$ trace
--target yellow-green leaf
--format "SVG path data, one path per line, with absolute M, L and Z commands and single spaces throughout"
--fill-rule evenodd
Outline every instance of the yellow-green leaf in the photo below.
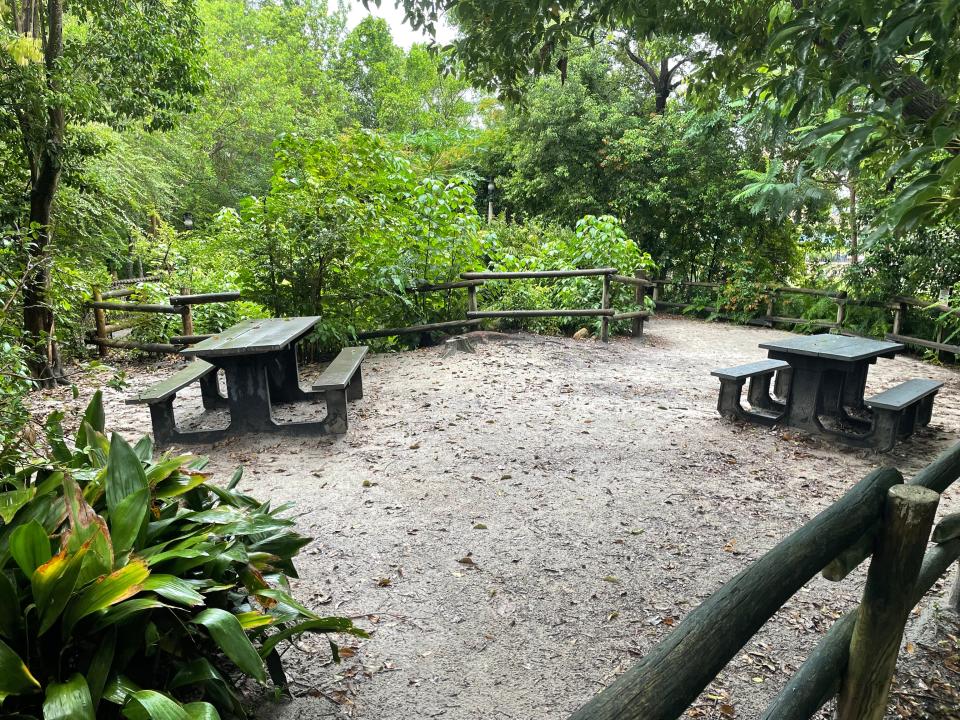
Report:
M 24 489 L 16 490 L 0 493 L 0 518 L 4 523 L 9 524 L 18 511 L 32 499 L 36 493 L 36 487 L 31 487 Z
M 244 672 L 262 682 L 266 680 L 266 674 L 261 658 L 245 633 L 238 618 L 232 614 L 219 608 L 210 608 L 196 616 L 193 621 L 207 628 L 211 636 L 224 653 Z
M 105 577 L 99 579 L 86 588 L 71 602 L 64 615 L 64 632 L 68 633 L 79 620 L 93 613 L 98 612 L 135 595 L 143 589 L 143 582 L 148 578 L 150 573 L 145 562 L 136 558 L 127 565 Z
M 61 613 L 73 594 L 86 552 L 89 546 L 85 545 L 76 552 L 63 551 L 35 570 L 31 578 L 31 582 L 35 603 L 41 620 L 38 634 L 42 635 L 50 629 Z
M 18 655 L 0 639 L 0 705 L 9 695 L 19 695 L 33 693 L 40 690 L 40 685 Z

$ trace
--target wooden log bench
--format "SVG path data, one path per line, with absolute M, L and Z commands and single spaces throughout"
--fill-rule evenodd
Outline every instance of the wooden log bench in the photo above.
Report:
M 173 403 L 179 391 L 195 382 L 200 382 L 202 403 L 205 409 L 213 409 L 227 406 L 227 400 L 220 392 L 215 366 L 203 360 L 194 360 L 171 376 L 145 389 L 137 395 L 126 400 L 126 404 L 148 404 L 150 411 L 155 443 L 160 446 L 172 443 L 183 435 L 177 428 L 173 408 Z M 211 433 L 210 439 L 217 439 L 213 433 L 222 434 L 222 431 L 202 431 L 198 433 L 189 433 L 190 437 L 203 433 Z
M 899 438 L 906 437 L 912 434 L 917 426 L 927 426 L 931 420 L 934 398 L 944 383 L 928 379 L 912 379 L 864 400 L 865 405 L 871 408 L 873 415 L 872 429 L 865 439 L 867 444 L 883 452 L 891 450 Z
M 718 410 L 725 418 L 754 422 L 767 425 L 775 425 L 784 415 L 784 404 L 773 399 L 770 394 L 771 381 L 775 373 L 790 375 L 790 365 L 784 361 L 767 359 L 739 366 L 713 370 L 711 374 L 719 378 L 721 385 L 718 403 Z M 748 400 L 752 410 L 745 409 L 741 403 L 742 387 L 749 379 Z
M 325 420 L 329 433 L 340 434 L 347 432 L 347 402 L 363 398 L 361 363 L 368 351 L 368 346 L 343 348 L 333 361 L 328 365 L 312 387 L 313 392 L 325 392 L 327 408 L 327 416 Z

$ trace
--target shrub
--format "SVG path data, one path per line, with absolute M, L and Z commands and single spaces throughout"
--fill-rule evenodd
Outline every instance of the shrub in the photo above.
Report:
M 153 457 L 152 443 L 146 436 L 132 447 L 117 434 L 107 440 L 99 392 L 87 410 L 72 450 L 60 432 L 61 415 L 53 414 L 46 423 L 51 458 L 45 463 L 31 465 L 0 479 L 0 623 L 0 699 L 5 715 L 86 720 L 101 717 L 201 719 L 245 715 L 234 685 L 244 676 L 281 685 L 285 683 L 277 645 L 303 632 L 365 634 L 344 617 L 320 617 L 291 597 L 287 577 L 297 577 L 292 559 L 309 540 L 293 531 L 293 521 L 281 517 L 287 506 L 273 508 L 237 491 L 240 469 L 225 489 L 207 482 L 203 459 L 187 455 Z

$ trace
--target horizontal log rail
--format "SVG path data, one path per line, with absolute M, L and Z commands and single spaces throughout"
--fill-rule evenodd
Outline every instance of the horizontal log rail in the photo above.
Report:
M 960 557 L 960 515 L 944 517 L 933 534 L 938 545 L 922 553 L 930 532 L 930 504 L 960 476 L 960 443 L 943 453 L 904 486 L 901 474 L 892 468 L 879 469 L 868 475 L 840 500 L 763 555 L 693 610 L 662 642 L 571 716 L 571 720 L 677 720 L 716 676 L 766 622 L 819 570 L 844 554 L 864 552 L 852 567 L 871 554 L 875 537 L 884 529 L 883 554 L 875 556 L 863 602 L 869 606 L 865 617 L 888 611 L 885 598 L 899 595 L 905 608 L 913 608 Z M 860 677 L 874 659 L 865 649 L 877 646 L 865 633 L 871 622 L 866 622 L 855 643 L 860 611 L 856 607 L 833 625 L 794 676 L 768 706 L 762 720 L 808 720 L 839 691 L 846 678 Z M 885 699 L 885 677 L 872 677 L 861 687 L 846 686 L 846 707 L 879 707 Z M 926 502 L 926 527 L 912 526 L 900 507 L 906 502 L 915 508 Z M 915 581 L 908 585 L 892 582 L 898 571 L 906 571 L 911 561 L 920 569 Z M 884 631 L 895 642 L 903 625 L 886 623 Z M 960 582 L 951 602 L 960 604 Z M 913 561 L 898 553 L 913 553 Z
M 554 309 L 520 310 L 476 311 L 471 311 L 466 314 L 469 319 L 496 318 L 530 318 L 553 317 L 613 317 L 616 312 L 612 309 L 595 308 L 597 309 Z
M 126 287 L 104 292 L 101 295 L 101 299 L 105 300 L 122 297 L 128 297 L 136 293 L 137 289 L 132 287 Z
M 182 307 L 166 304 L 148 304 L 115 302 L 94 301 L 88 304 L 92 308 L 97 310 L 112 311 L 130 313 L 151 313 L 180 314 L 182 311 Z
M 406 334 L 415 334 L 452 329 L 460 327 L 476 326 L 480 324 L 480 320 L 467 319 L 461 320 L 447 321 L 425 324 L 404 327 L 388 328 L 362 332 L 356 335 L 357 339 L 370 339 L 403 335 Z
M 610 278 L 612 282 L 636 286 L 644 288 L 649 287 L 653 287 L 656 283 L 644 277 L 632 277 L 615 274 L 612 274 Z
M 178 295 L 170 297 L 170 304 L 177 306 L 204 304 L 209 304 L 236 301 L 240 299 L 240 292 L 220 292 L 218 293 L 213 293 L 186 295 Z
M 611 275 L 617 274 L 617 268 L 594 268 L 592 269 L 535 271 L 499 272 L 470 272 L 462 273 L 460 277 L 466 280 L 502 280 L 525 279 L 566 278 Z
M 171 344 L 178 345 L 193 345 L 213 337 L 213 334 L 200 334 L 198 335 L 189 335 L 171 336 L 169 339 Z
M 886 301 L 850 298 L 846 291 L 839 291 L 787 286 L 757 288 L 767 301 L 766 313 L 753 318 L 753 323 L 820 327 L 845 333 L 844 327 L 847 322 L 848 307 L 870 307 L 893 311 L 892 331 L 886 335 L 886 339 L 917 347 L 960 356 L 960 345 L 943 341 L 944 329 L 939 326 L 936 339 L 917 337 L 904 334 L 902 328 L 909 308 L 919 308 L 925 311 L 960 316 L 960 308 L 953 308 L 945 303 L 898 295 Z M 726 319 L 730 319 L 713 306 L 704 306 L 691 301 L 691 291 L 699 288 L 716 289 L 724 286 L 718 282 L 692 281 L 677 279 L 657 279 L 652 281 L 654 302 L 657 309 L 705 312 Z M 836 319 L 819 318 L 813 319 L 784 316 L 775 313 L 775 306 L 778 299 L 791 294 L 829 298 L 835 303 L 837 310 Z M 663 289 L 669 286 L 685 288 L 680 299 L 663 297 Z
M 175 354 L 180 352 L 182 346 L 166 343 L 143 343 L 132 341 L 120 340 L 109 338 L 98 338 L 96 337 L 91 340 L 96 345 L 107 348 L 131 350 L 138 350 L 151 353 L 160 354 Z

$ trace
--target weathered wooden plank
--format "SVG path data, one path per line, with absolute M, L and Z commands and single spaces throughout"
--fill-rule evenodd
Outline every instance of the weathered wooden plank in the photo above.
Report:
M 337 356 L 324 370 L 312 387 L 313 391 L 342 390 L 349 385 L 354 375 L 368 351 L 368 346 L 356 346 L 342 349 Z
M 891 679 L 893 675 L 906 621 L 912 606 L 912 589 L 917 581 L 940 497 L 936 491 L 917 486 L 899 485 L 889 490 L 877 546 L 870 567 L 863 597 L 851 640 L 849 662 L 842 682 L 837 704 L 836 720 L 882 720 L 885 714 Z
M 522 318 L 545 317 L 594 317 L 611 316 L 615 314 L 615 310 L 611 309 L 563 309 L 541 310 L 521 310 L 487 311 L 468 312 L 467 317 L 472 319 L 477 318 Z
M 484 280 L 463 280 L 436 284 L 427 284 L 409 288 L 408 291 L 414 293 L 420 293 L 440 291 L 463 288 L 473 288 L 484 285 Z
M 642 659 L 571 716 L 572 720 L 675 720 L 772 615 L 840 550 L 856 540 L 879 517 L 889 488 L 902 481 L 902 476 L 891 467 L 872 472 L 836 503 L 784 540 L 720 588 Z
M 132 303 L 110 302 L 103 301 L 99 302 L 94 301 L 88 304 L 91 308 L 109 311 L 152 313 L 180 314 L 181 308 L 172 305 L 162 304 L 148 304 Z
M 953 513 L 945 517 L 938 523 L 933 532 L 932 539 L 935 543 L 941 544 L 955 539 L 960 538 L 960 513 Z
M 910 480 L 909 484 L 930 488 L 942 494 L 960 477 L 960 442 L 940 454 L 935 460 L 920 471 Z M 873 548 L 874 538 L 878 525 L 875 524 L 854 544 L 839 554 L 822 572 L 824 578 L 833 581 L 840 581 L 869 556 Z
M 183 350 L 182 355 L 196 357 L 212 357 L 257 354 L 278 351 L 299 339 L 313 328 L 320 318 L 315 316 L 307 317 L 261 319 L 244 321 L 194 346 Z
M 170 296 L 170 303 L 174 305 L 185 305 L 206 304 L 222 302 L 228 302 L 240 300 L 240 292 L 220 292 L 218 293 L 194 294 Z
M 790 679 L 785 687 L 769 705 L 760 720 L 808 720 L 832 697 L 839 691 L 841 674 L 848 662 L 850 643 L 859 610 L 859 606 L 836 621 L 801 667 Z M 930 549 L 925 556 L 918 579 L 912 590 L 911 605 L 915 606 L 960 556 L 960 538 Z
M 613 315 L 611 319 L 615 321 L 629 320 L 637 318 L 645 319 L 649 319 L 650 315 L 650 311 L 634 311 L 632 312 L 626 312 Z
M 927 396 L 937 392 L 945 383 L 928 379 L 912 379 L 864 400 L 866 405 L 876 408 L 895 410 L 901 410 Z
M 180 390 L 203 377 L 215 369 L 213 365 L 201 360 L 197 360 L 188 364 L 169 377 L 145 389 L 135 396 L 126 400 L 126 404 L 147 404 L 164 400 L 173 395 Z
M 711 375 L 722 378 L 734 380 L 742 379 L 786 369 L 791 366 L 785 361 L 767 359 L 734 367 L 717 369 L 711 371 Z
M 615 274 L 610 277 L 610 281 L 639 287 L 653 287 L 654 283 L 648 279 L 642 278 L 632 277 Z
M 956 354 L 960 354 L 960 346 L 913 337 L 890 333 L 886 335 L 886 339 L 907 345 L 911 345 L 933 349 Z
M 617 268 L 592 268 L 594 269 L 571 270 L 531 271 L 507 272 L 469 272 L 460 274 L 462 279 L 469 280 L 500 280 L 546 278 L 564 278 L 608 275 L 617 274 Z
M 179 352 L 180 346 L 171 344 L 155 343 L 140 343 L 132 341 L 122 340 L 117 340 L 110 338 L 91 338 L 89 341 L 94 344 L 104 346 L 110 348 L 136 350 L 159 354 L 175 354 Z
M 468 326 L 475 326 L 483 322 L 479 319 L 467 320 L 463 320 L 447 321 L 435 323 L 396 328 L 387 328 L 371 331 L 360 332 L 356 335 L 357 339 L 369 339 L 407 334 L 413 334 L 451 329 Z
M 135 294 L 137 288 L 128 287 L 102 292 L 98 298 L 94 295 L 94 301 L 111 299 L 121 297 L 127 297 Z

